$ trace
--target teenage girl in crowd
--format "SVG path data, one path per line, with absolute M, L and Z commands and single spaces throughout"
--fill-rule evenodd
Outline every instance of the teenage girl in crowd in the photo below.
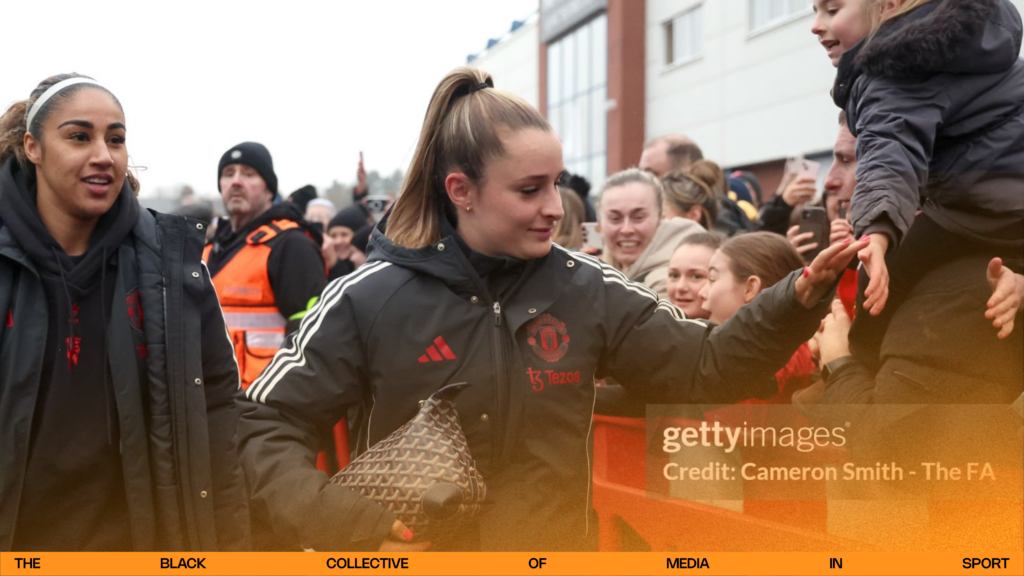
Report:
M 249 548 L 249 515 L 236 443 L 238 372 L 214 288 L 201 259 L 205 225 L 185 218 L 142 211 L 134 193 L 138 186 L 128 172 L 127 127 L 121 103 L 102 84 L 74 74 L 50 77 L 37 86 L 26 101 L 15 103 L 0 119 L 0 312 L 6 322 L 0 322 L 0 550 L 130 551 L 245 550 Z
M 703 308 L 703 302 L 699 295 L 708 280 L 711 258 L 721 246 L 724 239 L 723 235 L 716 233 L 697 233 L 687 236 L 673 254 L 669 262 L 668 271 L 667 291 L 669 300 L 686 314 L 687 318 L 700 319 L 709 319 L 709 312 Z
M 977 255 L 999 256 L 1018 274 L 1024 249 L 1024 70 L 1024 62 L 1020 61 L 1021 18 L 1009 0 L 814 0 L 816 16 L 812 29 L 838 69 L 832 98 L 846 113 L 850 130 L 857 139 L 858 181 L 850 212 L 857 236 L 871 235 L 871 245 L 860 254 L 868 276 L 861 275 L 863 306 L 871 315 L 859 314 L 850 338 L 865 358 L 875 358 L 891 316 L 920 279 L 941 263 Z
M 631 280 L 641 283 L 651 289 L 662 299 L 667 298 L 666 285 L 668 260 L 683 238 L 693 233 L 706 231 L 696 221 L 684 218 L 673 218 L 663 219 L 663 186 L 653 174 L 637 169 L 628 169 L 608 177 L 599 196 L 598 208 L 604 247 L 604 259 Z
M 758 294 L 784 279 L 790 272 L 803 266 L 803 260 L 789 242 L 781 236 L 767 232 L 756 232 L 734 237 L 724 242 L 710 259 L 708 279 L 700 293 L 700 299 L 710 321 L 717 324 L 724 323 L 756 298 Z M 811 376 L 815 368 L 808 345 L 804 343 L 799 346 L 786 365 L 775 374 L 778 385 L 777 394 L 768 399 L 768 403 L 789 403 L 793 393 L 809 385 Z
M 332 283 L 259 380 L 247 390 L 240 430 L 243 458 L 256 506 L 265 506 L 283 540 L 317 550 L 415 550 L 427 547 L 381 506 L 342 486 L 330 484 L 314 467 L 317 432 L 333 423 L 353 404 L 361 404 L 369 417 L 360 424 L 358 447 L 364 451 L 408 421 L 427 397 L 449 382 L 469 382 L 456 401 L 469 448 L 487 485 L 488 501 L 457 542 L 457 548 L 472 550 L 596 550 L 596 520 L 590 503 L 591 431 L 596 379 L 611 376 L 645 401 L 660 403 L 703 402 L 724 403 L 777 392 L 771 376 L 818 327 L 839 274 L 866 242 L 830 247 L 803 272 L 795 272 L 759 296 L 720 328 L 685 319 L 678 309 L 596 258 L 552 246 L 551 233 L 563 213 L 556 184 L 564 170 L 560 142 L 543 116 L 515 95 L 494 89 L 489 74 L 464 67 L 445 76 L 433 95 L 404 188 L 388 219 L 374 231 L 370 262 L 346 278 Z M 448 352 L 440 361 L 419 361 L 431 345 Z M 642 190 L 655 220 L 660 200 L 651 190 Z

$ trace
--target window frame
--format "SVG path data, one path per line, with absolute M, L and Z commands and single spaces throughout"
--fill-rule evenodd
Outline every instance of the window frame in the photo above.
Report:
M 704 55 L 704 35 L 703 16 L 704 2 L 698 2 L 674 14 L 662 23 L 663 52 L 664 60 L 663 71 L 673 70 L 702 59 Z M 688 16 L 695 16 L 696 20 L 696 30 L 697 49 L 692 53 L 678 60 L 671 59 L 675 56 L 676 21 Z M 691 21 L 691 29 L 694 27 Z
M 567 70 L 572 70 L 572 81 L 560 83 L 562 90 L 557 95 L 549 89 L 546 99 L 547 116 L 553 127 L 563 140 L 564 161 L 567 171 L 584 176 L 596 184 L 607 178 L 607 52 L 608 48 L 607 11 L 601 11 L 546 45 L 549 59 L 553 52 L 560 60 L 561 76 L 565 75 Z M 586 65 L 580 69 L 569 61 L 569 57 L 578 55 L 581 49 L 589 52 L 584 60 Z M 595 104 L 595 94 L 604 95 L 604 100 Z M 604 113 L 603 120 L 598 127 L 594 120 Z M 548 82 L 566 80 L 552 80 L 550 64 Z M 580 80 L 587 86 L 577 86 Z M 599 175 L 595 171 L 599 168 L 603 168 Z M 557 100 L 552 95 L 561 96 Z M 600 48 L 601 54 L 595 52 Z
M 747 38 L 748 40 L 788 25 L 805 17 L 813 14 L 813 0 L 807 0 L 808 4 L 806 8 L 791 12 L 782 17 L 772 20 L 768 20 L 758 28 L 754 28 L 754 9 L 755 3 L 766 2 L 770 2 L 773 0 L 747 0 Z

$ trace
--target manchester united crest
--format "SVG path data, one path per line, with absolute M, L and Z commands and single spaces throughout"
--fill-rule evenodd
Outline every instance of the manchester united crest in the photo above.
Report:
M 559 361 L 567 352 L 570 340 L 565 323 L 546 313 L 528 323 L 527 327 L 528 343 L 539 357 L 548 362 L 553 363 Z

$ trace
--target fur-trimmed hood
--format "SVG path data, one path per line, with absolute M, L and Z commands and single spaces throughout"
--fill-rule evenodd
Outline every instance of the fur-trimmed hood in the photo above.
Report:
M 1023 29 L 1020 15 L 1010 0 L 933 0 L 900 17 L 885 23 L 873 37 L 866 38 L 845 53 L 840 60 L 832 95 L 837 106 L 844 109 L 852 87 L 860 76 L 912 79 L 945 73 L 974 75 L 1005 72 L 1011 68 L 1020 56 Z
M 880 232 L 899 242 L 914 223 L 918 209 L 949 233 L 990 245 L 1019 251 L 1024 242 L 1021 232 L 1024 216 L 1024 104 L 1024 60 L 1019 59 L 1022 33 L 1021 17 L 1009 0 L 933 0 L 882 26 L 874 37 L 857 45 L 841 57 L 832 99 L 846 112 L 846 123 L 857 142 L 857 185 L 850 212 L 857 235 Z
M 883 25 L 874 37 L 867 41 L 855 56 L 855 67 L 868 74 L 876 76 L 902 77 L 933 73 L 991 73 L 1005 71 L 1018 59 L 1021 50 L 1022 28 L 1020 16 L 1010 0 L 933 0 L 910 12 Z

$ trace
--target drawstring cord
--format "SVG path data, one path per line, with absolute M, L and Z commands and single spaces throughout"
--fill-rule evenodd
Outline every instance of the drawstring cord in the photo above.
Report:
M 102 358 L 106 414 L 108 445 L 114 445 L 113 418 L 110 403 L 115 401 L 115 411 L 116 405 L 109 363 L 107 333 L 107 323 L 110 316 L 110 303 L 107 299 L 105 290 L 106 286 L 107 250 L 105 246 L 102 251 L 101 280 L 100 287 L 102 317 L 101 324 L 103 348 L 103 354 Z

